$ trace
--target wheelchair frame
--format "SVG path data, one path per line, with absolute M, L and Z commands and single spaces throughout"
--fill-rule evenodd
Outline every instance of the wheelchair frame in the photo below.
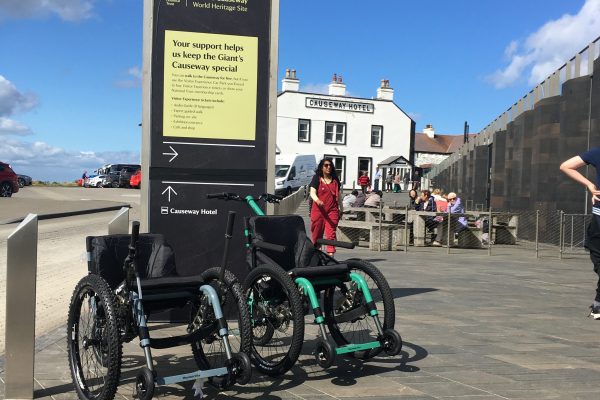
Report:
M 139 399 L 151 399 L 155 387 L 205 378 L 218 377 L 228 377 L 228 384 L 240 383 L 245 385 L 251 378 L 251 365 L 248 356 L 242 352 L 234 354 L 229 340 L 228 325 L 222 310 L 219 295 L 213 286 L 202 284 L 198 289 L 190 290 L 194 285 L 190 285 L 180 290 L 173 290 L 166 287 L 160 288 L 157 293 L 143 294 L 141 281 L 138 272 L 136 259 L 137 243 L 139 235 L 139 222 L 133 222 L 128 255 L 124 263 L 125 279 L 113 292 L 101 275 L 95 274 L 113 295 L 114 304 L 109 307 L 115 310 L 117 315 L 125 316 L 125 321 L 117 322 L 119 349 L 122 342 L 129 342 L 137 335 L 144 353 L 145 365 L 136 378 L 136 392 Z M 195 299 L 195 293 L 203 293 L 214 314 L 214 320 L 207 325 L 185 335 L 151 340 L 143 303 L 148 302 L 181 299 Z M 226 359 L 225 366 L 207 369 L 176 375 L 160 376 L 153 364 L 151 347 L 161 349 L 191 344 L 202 340 L 216 332 L 223 342 Z M 78 340 L 79 322 L 73 325 L 69 324 L 68 341 L 70 366 L 78 396 L 83 399 L 88 399 L 89 388 L 84 380 L 92 380 L 82 376 L 81 353 Z M 115 382 L 110 382 L 114 387 L 107 388 L 103 386 L 99 395 L 92 398 L 110 399 L 114 397 L 118 385 L 122 353 L 118 350 Z M 94 350 L 96 359 L 102 355 L 102 337 L 87 338 L 83 337 L 84 352 L 91 346 L 98 346 Z M 90 298 L 90 308 L 95 324 L 98 319 L 98 311 L 95 299 L 99 290 L 91 285 L 95 295 Z M 234 215 L 230 214 L 226 236 L 226 241 L 230 240 Z M 219 280 L 224 283 L 226 256 L 225 252 Z M 88 252 L 88 261 L 92 257 Z M 70 309 L 69 320 L 72 314 Z
M 318 364 L 324 368 L 332 366 L 337 355 L 381 348 L 390 356 L 398 355 L 402 346 L 402 340 L 399 334 L 393 329 L 384 329 L 378 316 L 378 311 L 365 279 L 357 273 L 349 272 L 346 276 L 347 280 L 340 277 L 332 277 L 308 279 L 304 277 L 298 277 L 293 281 L 299 289 L 299 294 L 308 298 L 313 313 L 315 317 L 314 323 L 318 325 L 321 334 L 321 338 L 317 345 L 315 356 Z M 350 343 L 339 346 L 332 346 L 325 328 L 326 320 L 321 309 L 317 293 L 333 286 L 340 286 L 350 281 L 354 282 L 364 297 L 365 306 L 349 312 L 344 319 L 349 321 L 367 314 L 373 319 L 376 328 L 377 340 L 364 343 Z M 257 252 L 263 249 L 279 252 L 284 252 L 285 248 L 279 245 L 263 242 L 253 243 L 251 230 L 246 217 L 244 223 L 244 233 L 246 237 L 246 246 L 251 252 L 251 269 L 257 268 Z M 255 214 L 259 216 L 266 216 L 258 205 L 255 198 L 249 195 L 243 199 Z M 320 239 L 317 244 L 335 245 L 339 247 L 354 248 L 353 244 Z M 232 199 L 243 200 L 238 196 L 232 193 L 224 193 L 206 196 L 210 198 Z M 266 194 L 260 197 L 266 201 L 278 202 L 279 197 Z M 263 253 L 261 256 L 267 258 L 270 264 L 279 265 Z M 252 307 L 252 299 L 249 299 L 249 306 Z M 360 313 L 356 310 L 365 311 Z

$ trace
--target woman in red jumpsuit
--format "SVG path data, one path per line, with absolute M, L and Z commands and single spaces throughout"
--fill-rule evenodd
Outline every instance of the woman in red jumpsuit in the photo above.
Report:
M 340 216 L 339 203 L 341 185 L 331 158 L 324 158 L 319 164 L 316 172 L 310 184 L 310 195 L 313 201 L 310 211 L 311 228 L 313 244 L 325 234 L 325 239 L 332 240 L 336 240 L 336 231 Z M 327 246 L 327 253 L 332 256 L 335 252 L 335 247 L 331 246 Z

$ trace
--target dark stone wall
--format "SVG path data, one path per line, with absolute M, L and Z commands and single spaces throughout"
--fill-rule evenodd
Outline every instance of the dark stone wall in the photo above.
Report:
M 507 126 L 506 130 L 495 132 L 492 142 L 492 159 L 488 160 L 488 146 L 475 146 L 472 150 L 462 149 L 463 155 L 455 163 L 434 179 L 435 185 L 449 191 L 457 191 L 464 200 L 473 200 L 473 204 L 486 204 L 497 210 L 540 210 L 546 212 L 564 211 L 577 214 L 590 212 L 589 199 L 586 204 L 586 190 L 560 172 L 559 167 L 564 160 L 582 153 L 588 149 L 600 146 L 600 58 L 594 64 L 595 75 L 571 79 L 563 84 L 562 95 L 543 99 L 537 102 L 532 110 L 525 111 Z M 594 167 L 579 170 L 595 182 Z M 486 198 L 488 186 L 488 170 L 491 170 L 490 184 L 490 199 Z

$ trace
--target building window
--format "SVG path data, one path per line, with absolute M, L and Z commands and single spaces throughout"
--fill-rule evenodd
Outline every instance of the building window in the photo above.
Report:
M 346 144 L 346 124 L 337 122 L 325 122 L 325 144 Z
M 329 155 L 324 155 L 324 158 L 331 158 L 333 161 L 339 179 L 340 179 L 341 183 L 345 183 L 345 166 L 346 158 L 345 156 Z
M 310 142 L 311 121 L 306 119 L 299 119 L 298 128 L 298 141 L 301 142 Z
M 373 125 L 371 129 L 371 147 L 382 147 L 383 135 L 383 126 L 375 125 Z

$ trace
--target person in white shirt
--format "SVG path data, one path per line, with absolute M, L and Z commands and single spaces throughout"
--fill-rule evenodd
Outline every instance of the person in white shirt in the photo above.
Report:
M 343 207 L 346 208 L 353 207 L 356 200 L 357 198 L 358 192 L 355 188 L 350 194 L 346 195 L 343 199 Z

